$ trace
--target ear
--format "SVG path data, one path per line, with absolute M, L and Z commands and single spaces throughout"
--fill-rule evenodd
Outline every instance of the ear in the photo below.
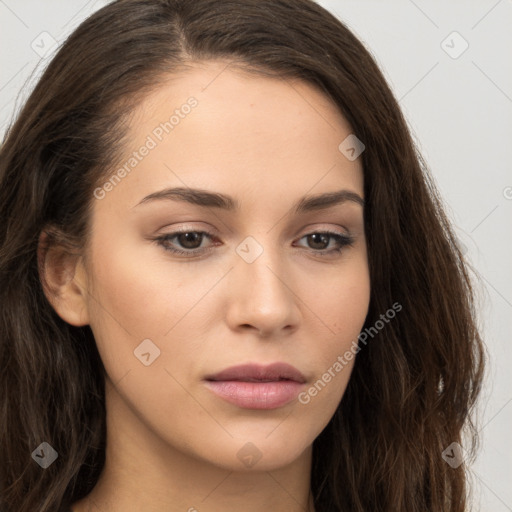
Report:
M 81 255 L 72 253 L 61 244 L 48 244 L 48 233 L 43 231 L 39 237 L 37 253 L 39 273 L 44 292 L 46 297 L 58 315 L 66 322 L 75 326 L 89 325 L 88 300 L 87 302 L 88 292 L 86 286 L 87 278 Z

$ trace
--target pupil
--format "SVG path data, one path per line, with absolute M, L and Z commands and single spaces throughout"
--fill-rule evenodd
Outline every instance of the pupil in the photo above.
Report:
M 309 236 L 313 239 L 313 244 L 318 243 L 318 242 L 314 239 L 318 237 L 320 240 L 320 245 L 327 244 L 328 246 L 328 236 L 329 235 L 316 233 Z M 322 247 L 315 247 L 318 248 L 324 248 Z
M 201 235 L 202 234 L 196 233 L 184 233 L 179 235 L 179 240 L 180 242 L 184 247 L 193 249 L 198 247 L 193 244 L 196 242 L 198 237 L 200 239 Z M 201 241 L 202 240 L 199 240 L 199 246 Z

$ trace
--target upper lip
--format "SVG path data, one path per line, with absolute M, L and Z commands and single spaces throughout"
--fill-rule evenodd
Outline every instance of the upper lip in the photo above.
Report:
M 306 382 L 304 375 L 295 367 L 286 363 L 279 362 L 268 365 L 248 364 L 239 365 L 227 368 L 213 375 L 207 376 L 205 380 L 214 381 L 236 381 L 259 382 L 270 382 L 282 380 L 290 380 L 302 383 Z

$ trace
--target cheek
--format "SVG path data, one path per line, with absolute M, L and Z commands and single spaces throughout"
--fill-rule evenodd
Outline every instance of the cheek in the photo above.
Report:
M 176 299 L 174 282 L 162 282 L 162 276 L 156 274 L 155 267 L 133 249 L 129 249 L 118 241 L 98 242 L 91 252 L 93 262 L 90 299 L 88 304 L 90 315 L 90 324 L 94 334 L 101 357 L 109 374 L 113 381 L 122 376 L 127 369 L 138 365 L 133 352 L 144 340 L 151 339 L 158 347 L 164 333 L 170 329 L 176 320 L 168 312 L 175 311 L 174 316 L 179 316 L 183 307 Z
M 225 272 L 222 268 L 200 273 L 190 271 L 190 267 L 167 263 L 162 255 L 149 246 L 138 246 L 103 240 L 97 242 L 92 251 L 92 261 L 96 262 L 91 272 L 92 282 L 89 304 L 90 324 L 104 365 L 112 381 L 116 382 L 128 372 L 138 371 L 142 365 L 135 353 L 144 341 L 149 339 L 155 346 L 158 357 L 150 368 L 169 368 L 174 371 L 192 367 L 195 360 L 200 362 L 204 339 L 203 334 L 208 332 L 207 326 L 203 327 L 216 312 L 211 299 L 213 295 L 208 293 Z M 170 379 L 166 373 L 163 378 Z M 155 383 L 157 389 L 161 386 Z
M 163 272 L 162 262 L 156 262 L 152 251 L 147 247 L 134 244 L 123 244 L 121 240 L 110 244 L 98 242 L 92 253 L 92 259 L 95 263 L 92 272 L 92 300 L 91 305 L 97 319 L 103 319 L 109 323 L 117 323 L 135 338 L 157 336 L 161 336 L 171 328 L 177 319 L 186 313 L 188 303 L 196 298 L 193 286 L 182 286 L 183 279 L 179 271 Z
M 319 407 L 327 417 L 332 415 L 342 397 L 348 383 L 357 355 L 364 347 L 358 346 L 358 337 L 363 327 L 368 311 L 370 296 L 370 280 L 366 257 L 354 257 L 345 268 L 333 277 L 329 285 L 321 293 L 317 293 L 312 309 L 318 312 L 318 317 L 327 329 L 322 329 L 326 334 L 316 346 L 316 380 L 312 387 L 306 390 L 306 395 L 301 403 L 306 404 L 317 402 L 315 408 Z
M 312 289 L 316 291 L 309 294 L 308 305 L 315 314 L 327 334 L 324 345 L 330 351 L 343 349 L 345 345 L 357 337 L 364 324 L 368 311 L 370 296 L 370 281 L 369 270 L 365 251 L 359 251 L 347 255 L 347 260 L 328 276 L 321 279 L 317 276 L 310 277 L 304 285 L 304 290 Z M 316 281 L 316 288 L 312 287 Z

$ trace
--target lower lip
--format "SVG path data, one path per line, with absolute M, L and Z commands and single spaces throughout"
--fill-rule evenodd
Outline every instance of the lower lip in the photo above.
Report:
M 296 398 L 303 385 L 295 381 L 287 380 L 264 382 L 228 381 L 206 381 L 207 386 L 216 394 L 227 401 L 241 408 L 254 409 L 273 409 L 281 407 L 290 402 Z

